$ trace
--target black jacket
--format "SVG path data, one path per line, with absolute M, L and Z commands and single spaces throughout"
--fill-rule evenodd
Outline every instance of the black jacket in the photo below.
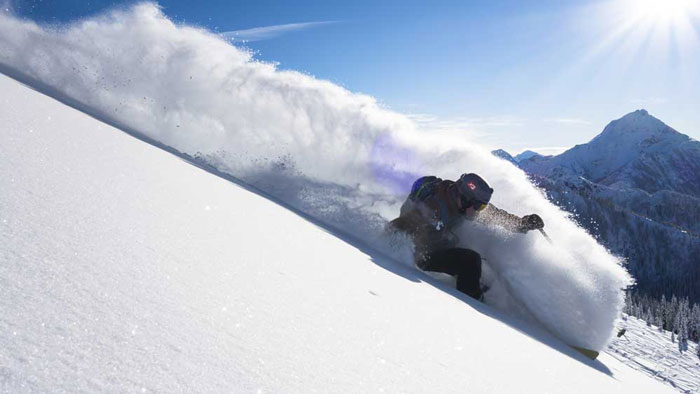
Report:
M 452 230 L 459 226 L 463 220 L 472 220 L 491 225 L 497 225 L 514 232 L 522 231 L 522 218 L 509 213 L 490 204 L 483 211 L 467 213 L 461 212 L 459 208 L 459 194 L 455 182 L 448 180 L 442 180 L 435 188 L 432 194 L 422 201 L 407 199 L 401 207 L 400 216 L 389 223 L 389 229 L 402 231 L 412 236 L 415 246 L 415 253 L 417 260 L 434 251 L 454 248 L 458 241 Z

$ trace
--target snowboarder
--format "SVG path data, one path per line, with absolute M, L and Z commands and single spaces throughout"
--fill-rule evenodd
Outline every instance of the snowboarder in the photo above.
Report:
M 542 219 L 536 214 L 527 215 L 522 218 L 500 209 L 489 203 L 493 190 L 480 176 L 472 173 L 462 175 L 456 182 L 431 176 L 422 177 L 415 181 L 408 197 L 401 208 L 399 217 L 387 224 L 390 231 L 401 231 L 410 235 L 414 242 L 414 262 L 420 270 L 446 273 L 456 277 L 458 290 L 476 299 L 482 299 L 482 290 L 480 286 L 481 268 L 481 256 L 473 250 L 456 247 L 458 240 L 452 230 L 466 219 L 488 224 L 495 224 L 514 232 L 526 232 L 532 230 L 541 230 L 544 226 Z

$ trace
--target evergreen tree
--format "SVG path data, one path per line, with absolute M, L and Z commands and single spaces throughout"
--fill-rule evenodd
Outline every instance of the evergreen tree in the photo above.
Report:
M 676 328 L 678 332 L 678 348 L 681 353 L 687 351 L 688 345 L 688 319 L 689 311 L 688 302 L 687 298 L 680 301 L 677 313 L 676 314 Z
M 674 294 L 669 304 L 669 316 L 668 314 L 669 321 L 668 321 L 670 330 L 674 332 L 677 332 L 677 325 L 678 321 L 677 317 L 678 305 L 678 300 Z
M 674 333 L 674 339 L 679 336 L 682 338 L 682 344 L 686 344 L 688 340 L 693 341 L 700 341 L 700 304 L 690 303 L 687 297 L 680 299 L 672 294 L 670 302 L 664 294 L 658 299 L 637 292 L 629 291 L 626 296 L 625 305 L 622 311 L 630 316 L 634 316 L 646 322 L 647 326 L 656 325 L 660 332 L 666 330 Z M 678 330 L 683 327 L 683 334 Z M 682 314 L 683 319 L 678 315 Z
M 670 302 L 666 300 L 665 296 L 662 296 L 663 310 L 664 329 L 671 331 L 672 331 L 672 311 L 671 307 Z
M 657 311 L 654 324 L 657 325 L 658 330 L 659 332 L 663 332 L 663 314 L 660 310 L 658 311 Z
M 631 295 L 628 291 L 625 301 L 625 304 L 623 308 L 623 313 L 624 313 L 628 315 L 632 315 L 632 309 L 633 301 L 631 297 Z
M 700 342 L 700 307 L 698 304 L 694 304 L 692 309 L 691 316 L 691 323 L 689 329 L 690 330 L 689 337 L 692 341 Z

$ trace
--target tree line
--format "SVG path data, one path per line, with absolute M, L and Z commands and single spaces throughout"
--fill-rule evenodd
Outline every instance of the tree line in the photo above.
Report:
M 647 326 L 655 325 L 659 331 L 665 330 L 671 332 L 672 342 L 677 343 L 680 353 L 688 351 L 688 341 L 700 342 L 700 306 L 696 303 L 691 304 L 688 297 L 680 299 L 673 295 L 669 301 L 663 294 L 660 300 L 635 291 L 629 291 L 627 297 L 627 301 L 623 312 L 646 321 Z M 700 344 L 696 348 L 697 355 L 700 359 Z

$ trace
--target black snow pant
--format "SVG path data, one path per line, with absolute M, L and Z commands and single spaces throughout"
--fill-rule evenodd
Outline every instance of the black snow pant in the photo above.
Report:
M 482 270 L 481 265 L 481 256 L 473 250 L 460 248 L 451 248 L 428 253 L 418 266 L 425 271 L 438 272 L 449 274 L 457 277 L 457 289 L 462 292 L 477 300 L 481 298 L 482 292 L 480 286 L 480 279 Z

